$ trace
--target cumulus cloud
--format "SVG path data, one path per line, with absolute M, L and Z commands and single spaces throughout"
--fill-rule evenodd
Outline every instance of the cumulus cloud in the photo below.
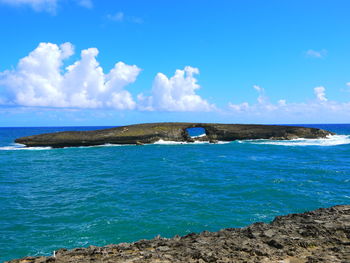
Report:
M 253 104 L 246 102 L 238 104 L 229 103 L 228 107 L 235 116 L 243 116 L 247 118 L 252 117 L 256 120 L 256 117 L 260 117 L 262 120 L 266 120 L 274 122 L 277 119 L 285 119 L 285 122 L 295 121 L 299 123 L 300 119 L 307 120 L 307 119 L 312 120 L 319 119 L 321 122 L 323 117 L 327 117 L 329 119 L 336 119 L 339 113 L 343 116 L 350 116 L 350 103 L 348 102 L 343 103 L 329 100 L 326 96 L 326 88 L 322 86 L 316 87 L 313 90 L 315 95 L 315 99 L 306 102 L 290 103 L 283 99 L 278 100 L 276 103 L 271 103 L 267 97 L 262 101 L 259 97 L 261 97 L 261 92 L 265 92 L 260 86 L 254 86 L 254 89 L 258 91 L 259 93 L 257 103 Z
M 261 115 L 268 112 L 274 111 L 280 108 L 282 108 L 286 109 L 287 103 L 285 99 L 281 99 L 275 104 L 270 102 L 268 97 L 265 94 L 265 90 L 261 87 L 257 85 L 253 85 L 253 89 L 258 92 L 257 103 L 253 104 L 249 104 L 248 102 L 244 102 L 239 104 L 234 104 L 230 102 L 228 104 L 229 109 L 234 112 L 238 112 L 242 113 L 243 112 L 251 114 L 260 115 Z
M 306 54 L 307 57 L 314 58 L 324 58 L 327 54 L 328 53 L 327 50 L 323 49 L 319 51 L 314 50 L 310 49 L 308 50 L 307 50 L 305 54 Z
M 147 110 L 176 111 L 208 111 L 212 110 L 216 107 L 210 104 L 205 100 L 195 93 L 200 88 L 195 77 L 199 72 L 198 68 L 188 66 L 181 70 L 176 70 L 175 75 L 169 78 L 161 72 L 157 74 L 154 80 L 152 90 L 152 95 L 147 97 L 142 94 L 137 95 L 140 103 L 140 109 Z
M 255 84 L 252 88 L 258 92 L 257 103 L 251 105 L 246 102 L 239 104 L 228 103 L 231 110 L 243 112 L 242 111 L 256 112 L 257 113 L 267 111 L 272 111 L 283 108 L 285 110 L 290 110 L 292 105 L 299 105 L 296 103 L 288 104 L 286 100 L 282 99 L 278 100 L 275 104 L 270 102 L 268 97 L 265 94 L 265 90 L 261 87 Z M 314 104 L 312 105 L 323 103 L 328 101 L 326 94 L 326 90 L 324 86 L 314 87 L 314 92 L 316 100 L 310 103 L 304 105 L 309 105 Z M 329 103 L 333 105 L 334 108 L 334 103 Z
M 250 105 L 248 102 L 244 102 L 239 104 L 234 104 L 230 102 L 229 103 L 228 105 L 231 110 L 239 112 L 251 112 L 257 110 L 258 108 L 266 110 L 271 110 L 276 109 L 274 105 L 269 103 L 269 99 L 265 95 L 265 91 L 262 87 L 257 85 L 253 85 L 253 89 L 258 92 L 257 103 L 258 104 L 254 104 Z
M 324 102 L 328 100 L 326 97 L 325 91 L 325 87 L 321 86 L 317 87 L 315 87 L 314 90 L 314 92 L 316 96 L 319 101 Z
M 6 87 L 7 93 L 7 98 L 2 100 L 9 104 L 27 106 L 56 107 L 97 108 L 107 107 L 119 109 L 134 109 L 136 105 L 130 93 L 124 89 L 127 85 L 135 82 L 140 72 L 140 68 L 134 65 L 127 65 L 122 62 L 116 63 L 113 69 L 107 74 L 104 73 L 102 68 L 96 59 L 99 51 L 95 48 L 84 49 L 81 53 L 81 59 L 63 69 L 64 60 L 70 57 L 74 54 L 74 46 L 70 43 L 65 43 L 59 46 L 51 43 L 40 43 L 38 47 L 27 56 L 21 59 L 15 70 L 10 70 L 0 73 L 0 86 Z

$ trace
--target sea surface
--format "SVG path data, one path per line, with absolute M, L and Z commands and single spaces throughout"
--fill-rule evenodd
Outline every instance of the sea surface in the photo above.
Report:
M 91 130 L 105 127 L 0 128 L 0 261 L 32 255 L 52 255 L 54 250 L 95 245 L 101 246 L 113 243 L 128 242 L 152 238 L 158 235 L 169 237 L 207 230 L 212 231 L 230 227 L 242 227 L 257 221 L 269 222 L 276 216 L 340 204 L 350 204 L 350 124 L 323 124 L 303 126 L 327 129 L 340 134 L 326 139 L 315 140 L 271 141 L 266 140 L 242 141 L 214 144 L 181 144 L 160 142 L 154 145 L 134 146 L 107 145 L 94 147 L 81 147 L 57 149 L 43 148 L 27 148 L 13 143 L 15 138 L 35 134 L 68 130 Z

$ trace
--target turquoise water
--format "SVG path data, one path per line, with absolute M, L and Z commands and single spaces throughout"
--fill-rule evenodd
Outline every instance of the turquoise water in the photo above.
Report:
M 256 221 L 270 221 L 276 215 L 298 212 L 340 204 L 350 204 L 350 125 L 311 125 L 343 134 L 322 140 L 297 140 L 290 142 L 268 141 L 241 141 L 222 144 L 202 144 L 170 145 L 160 144 L 140 146 L 111 146 L 52 149 L 41 148 L 25 149 L 12 143 L 16 137 L 52 131 L 94 129 L 99 127 L 51 128 L 0 128 L 0 261 L 31 255 L 50 255 L 53 251 L 63 247 L 67 248 L 133 241 L 152 238 L 159 234 L 168 237 L 206 230 L 214 231 L 229 227 L 242 227 Z

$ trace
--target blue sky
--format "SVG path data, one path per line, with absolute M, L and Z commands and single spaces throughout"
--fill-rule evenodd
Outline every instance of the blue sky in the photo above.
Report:
M 126 1 L 90 0 L 0 0 L 0 32 L 2 36 L 0 44 L 0 126 L 118 125 L 143 122 L 166 121 L 191 121 L 237 123 L 349 123 L 350 113 L 350 38 L 349 1 L 334 1 L 226 0 L 209 1 L 131 0 Z

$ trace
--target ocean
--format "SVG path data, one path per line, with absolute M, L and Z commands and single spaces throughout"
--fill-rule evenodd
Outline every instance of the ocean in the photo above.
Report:
M 70 127 L 0 128 L 0 261 L 27 256 L 51 255 L 54 250 L 94 245 L 101 246 L 113 243 L 128 242 L 152 238 L 158 235 L 169 237 L 207 230 L 216 231 L 223 228 L 242 227 L 258 221 L 268 222 L 278 215 L 302 212 L 318 208 L 350 203 L 350 124 L 321 124 L 303 126 L 327 129 L 338 134 L 327 139 L 311 140 L 302 139 L 287 141 L 254 140 L 214 144 L 202 143 L 182 144 L 161 142 L 152 145 L 136 146 L 105 145 L 101 146 L 52 149 L 43 147 L 25 148 L 13 143 L 14 138 L 36 134 L 68 130 L 92 130 L 107 127 Z

